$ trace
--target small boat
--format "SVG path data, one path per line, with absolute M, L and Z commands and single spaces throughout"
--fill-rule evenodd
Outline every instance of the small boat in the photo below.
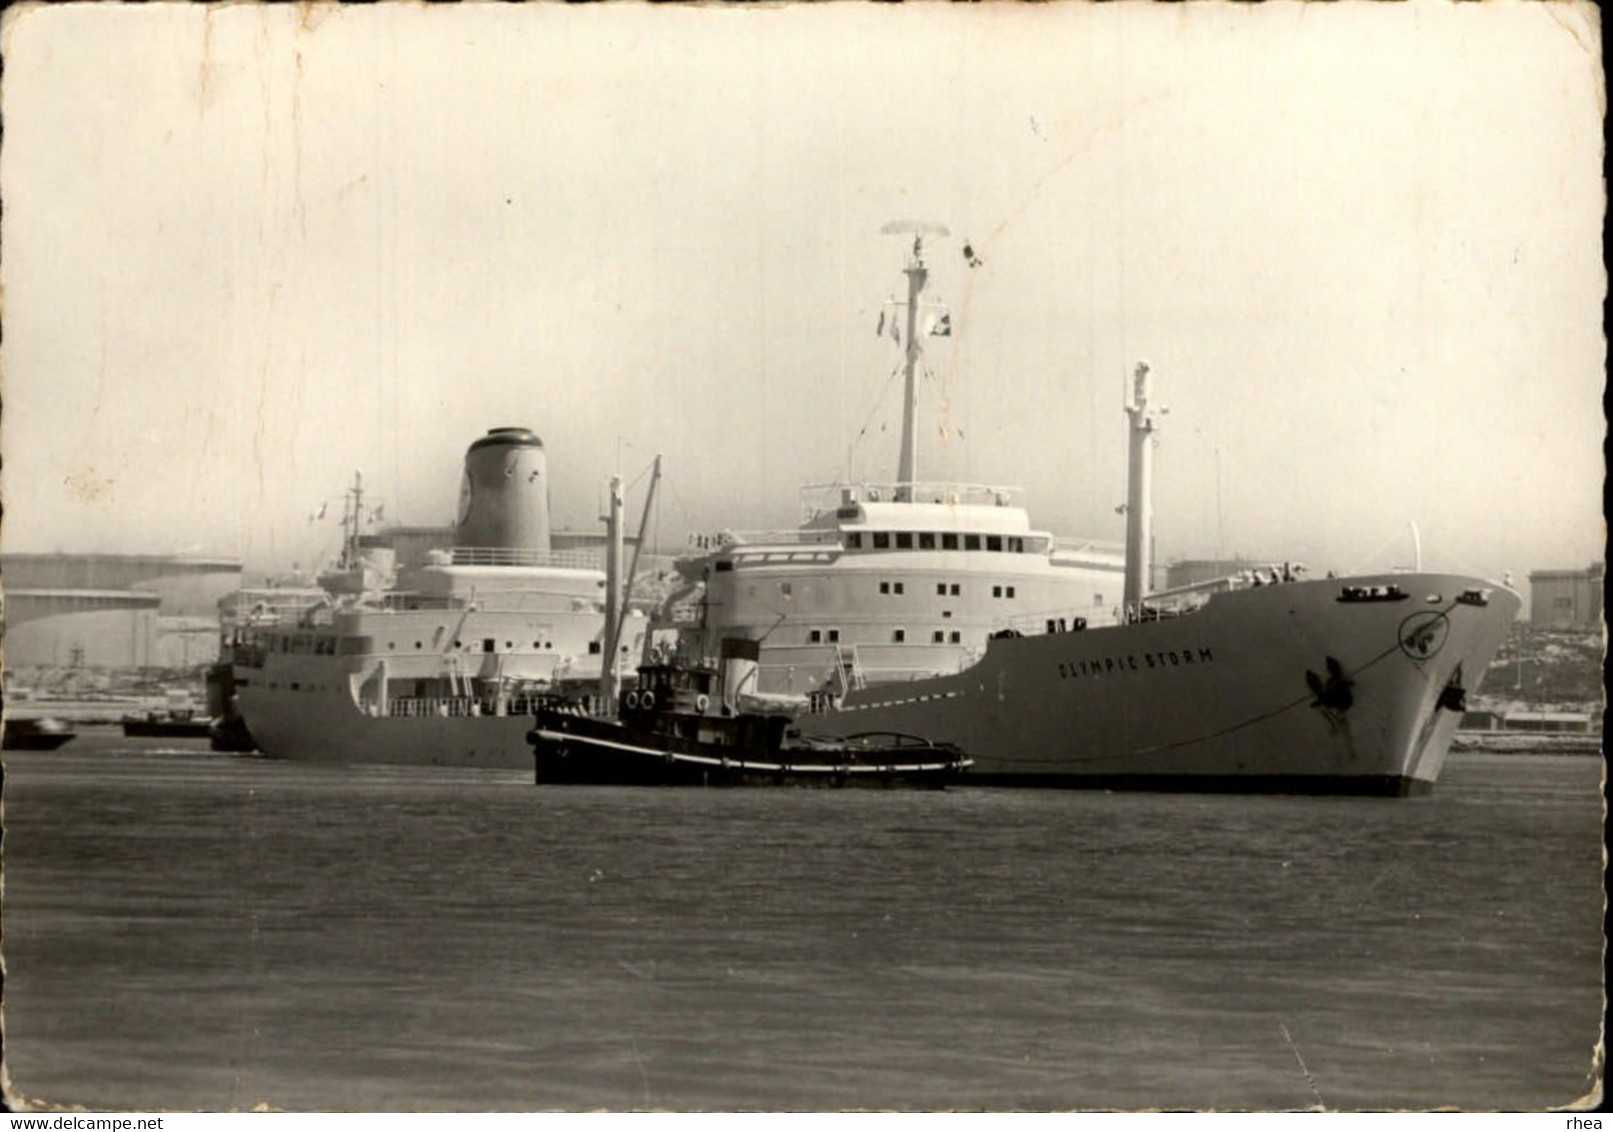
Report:
M 56 750 L 76 737 L 76 733 L 60 720 L 52 718 L 33 719 L 7 719 L 4 723 L 3 747 L 7 750 Z
M 167 712 L 149 712 L 142 716 L 124 716 L 121 722 L 124 735 L 130 737 L 190 738 L 210 738 L 214 721 L 209 717 L 196 715 L 193 711 L 181 709 Z
M 733 711 L 727 703 L 713 708 L 717 669 L 655 663 L 639 668 L 639 686 L 623 695 L 619 717 L 593 715 L 579 705 L 558 703 L 540 708 L 528 738 L 533 746 L 535 781 L 541 784 L 940 788 L 957 781 L 971 763 L 954 749 L 909 734 L 869 732 L 828 740 L 802 738 L 791 716 L 767 712 Z

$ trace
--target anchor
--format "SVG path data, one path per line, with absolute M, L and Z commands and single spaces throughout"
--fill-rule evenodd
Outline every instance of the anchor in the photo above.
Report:
M 1462 665 L 1459 663 L 1446 686 L 1441 690 L 1437 702 L 1438 708 L 1459 713 L 1466 712 L 1466 690 L 1463 684 Z
M 1331 655 L 1325 659 L 1326 679 L 1311 670 L 1306 671 L 1306 681 L 1314 698 L 1310 706 L 1320 708 L 1331 720 L 1335 720 L 1353 705 L 1353 682 L 1345 673 L 1339 661 Z

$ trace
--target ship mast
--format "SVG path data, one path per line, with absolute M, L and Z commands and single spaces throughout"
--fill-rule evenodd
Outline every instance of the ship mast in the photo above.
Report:
M 1135 368 L 1131 402 L 1124 407 L 1130 422 L 1126 545 L 1123 608 L 1128 619 L 1140 612 L 1142 602 L 1148 591 L 1151 568 L 1151 539 L 1152 517 L 1151 490 L 1151 454 L 1153 434 L 1157 426 L 1153 410 L 1150 405 L 1150 368 L 1147 362 L 1140 360 Z
M 622 594 L 620 572 L 623 543 L 621 523 L 623 500 L 621 474 L 613 474 L 610 480 L 607 523 L 606 558 L 606 589 L 600 677 L 600 694 L 609 714 L 615 714 L 619 687 L 616 659 L 616 643 L 622 611 Z
M 359 541 L 363 510 L 363 493 L 361 472 L 355 471 L 353 486 L 347 490 L 343 519 L 343 547 L 338 569 L 345 570 L 355 568 L 359 563 Z
M 892 221 L 881 227 L 882 234 L 913 234 L 913 243 L 904 271 L 908 281 L 908 296 L 906 307 L 905 379 L 902 429 L 897 478 L 896 499 L 911 502 L 917 477 L 918 363 L 922 353 L 918 331 L 918 313 L 920 298 L 929 274 L 923 258 L 923 239 L 927 234 L 945 238 L 950 232 L 941 225 L 926 222 Z

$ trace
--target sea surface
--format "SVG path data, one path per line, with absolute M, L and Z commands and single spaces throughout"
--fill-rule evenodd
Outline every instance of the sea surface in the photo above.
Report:
M 103 733 L 54 752 L 4 755 L 4 1054 L 13 1104 L 103 1109 L 480 1110 L 616 1109 L 907 1110 L 1539 1108 L 1572 1104 L 1597 1087 L 1603 944 L 1601 759 L 1454 755 L 1431 797 L 1401 800 L 955 789 L 940 793 L 534 787 L 525 772 L 309 767 Z

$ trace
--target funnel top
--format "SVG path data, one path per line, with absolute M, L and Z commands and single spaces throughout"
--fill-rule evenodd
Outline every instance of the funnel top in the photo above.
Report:
M 487 434 L 472 443 L 469 450 L 473 451 L 479 448 L 493 446 L 543 448 L 543 442 L 532 430 L 522 427 L 501 427 L 488 430 Z

